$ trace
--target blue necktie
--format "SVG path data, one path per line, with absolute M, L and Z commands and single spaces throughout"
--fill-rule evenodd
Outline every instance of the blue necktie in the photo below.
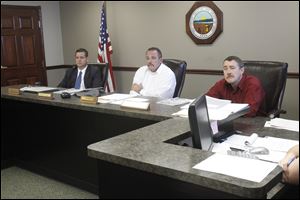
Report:
M 75 89 L 80 89 L 81 82 L 82 76 L 82 72 L 80 71 L 79 75 L 76 80 L 75 85 Z

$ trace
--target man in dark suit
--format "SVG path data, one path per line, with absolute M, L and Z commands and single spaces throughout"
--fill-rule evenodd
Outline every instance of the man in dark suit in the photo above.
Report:
M 67 70 L 65 75 L 63 79 L 57 87 L 68 88 L 83 89 L 100 87 L 102 84 L 103 86 L 102 81 L 100 69 L 96 67 L 90 66 L 86 63 L 88 63 L 88 51 L 85 49 L 81 48 L 76 50 L 75 55 L 76 66 L 72 68 Z

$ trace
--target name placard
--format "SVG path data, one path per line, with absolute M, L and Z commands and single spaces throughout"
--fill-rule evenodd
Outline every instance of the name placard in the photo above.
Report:
M 48 93 L 40 92 L 39 94 L 38 92 L 38 97 L 48 99 L 54 99 L 53 94 L 54 93 Z
M 20 95 L 21 93 L 19 88 L 8 88 L 8 94 L 11 95 Z
M 81 104 L 82 103 L 93 104 L 97 104 L 98 98 L 99 97 L 89 96 L 81 96 L 80 99 Z

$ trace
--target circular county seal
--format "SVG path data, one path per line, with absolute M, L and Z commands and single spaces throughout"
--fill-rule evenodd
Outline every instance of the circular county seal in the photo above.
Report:
M 186 30 L 188 34 L 193 40 L 196 44 L 209 44 L 213 42 L 222 31 L 223 29 L 222 23 L 223 19 L 223 14 L 219 8 L 212 2 L 196 2 L 187 14 L 186 17 Z

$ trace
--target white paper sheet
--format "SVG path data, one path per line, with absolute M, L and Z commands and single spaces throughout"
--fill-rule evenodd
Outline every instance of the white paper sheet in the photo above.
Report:
M 129 98 L 136 96 L 136 95 L 125 94 L 119 93 L 115 93 L 113 94 L 107 95 L 99 97 L 98 99 L 109 100 L 121 100 Z
M 246 139 L 244 143 L 246 146 L 250 146 L 254 144 L 253 143 L 257 140 L 258 136 L 258 134 L 254 133 L 252 133 L 251 136 Z
M 121 107 L 130 108 L 138 109 L 143 110 L 148 110 L 150 105 L 150 103 L 148 102 L 142 101 L 138 102 L 125 100 L 124 101 L 121 105 Z
M 123 103 L 123 100 L 137 96 L 138 95 L 132 94 L 115 93 L 113 94 L 107 95 L 99 97 L 98 98 L 98 102 L 101 103 L 108 103 L 120 105 Z
M 188 109 L 183 109 L 179 110 L 179 111 L 172 114 L 174 116 L 176 116 L 188 118 Z
M 227 100 L 215 98 L 214 97 L 206 96 L 206 100 L 207 102 L 208 108 L 211 108 L 216 109 L 231 103 L 231 100 Z
M 299 121 L 294 120 L 290 120 L 279 118 L 275 118 L 268 121 L 265 123 L 265 127 L 270 127 L 274 128 L 283 129 L 299 132 Z
M 230 100 L 226 100 L 214 98 L 209 96 L 206 96 L 208 112 L 209 117 L 210 121 L 221 120 L 222 120 L 226 118 L 230 115 L 239 111 L 245 109 L 250 105 L 246 104 L 243 104 L 233 103 L 232 104 Z M 181 110 L 177 112 L 172 114 L 173 115 L 183 117 L 188 117 L 188 109 L 190 104 L 185 104 L 187 105 L 181 106 Z M 194 101 L 194 98 L 193 100 L 190 101 Z
M 38 92 L 36 93 L 41 92 L 45 92 L 49 91 L 58 90 L 58 88 L 53 87 L 37 86 L 31 86 L 27 87 L 24 87 L 20 88 L 20 91 L 27 92 L 25 91 L 30 92 Z
M 265 147 L 269 149 L 269 150 L 276 151 L 287 152 L 289 149 L 297 144 L 299 144 L 299 141 L 295 140 L 286 139 L 275 137 L 265 136 L 267 137 L 256 137 L 256 140 L 252 143 L 251 147 Z M 238 145 L 243 146 L 245 143 L 250 137 L 249 136 L 245 136 L 235 134 L 231 136 L 227 138 L 228 139 L 223 142 L 234 145 Z
M 299 144 L 299 141 L 287 139 L 265 136 L 267 137 L 258 137 L 256 141 L 253 144 L 253 146 L 262 146 L 268 148 L 269 150 L 276 151 L 286 152 L 291 148 L 296 145 Z
M 230 115 L 239 111 L 247 108 L 250 105 L 246 104 L 230 103 L 228 104 L 226 104 L 220 107 L 215 108 L 211 106 L 208 103 L 208 111 L 210 120 L 221 120 L 225 119 Z
M 255 182 L 261 182 L 277 165 L 277 164 L 254 159 L 249 159 L 241 157 L 227 155 L 216 153 L 211 156 L 203 161 L 194 166 L 193 168 L 206 171 L 218 173 L 243 179 Z
M 297 144 L 299 144 L 299 141 L 295 140 L 283 139 L 284 138 L 271 137 L 265 136 L 267 137 L 254 137 L 257 138 L 253 141 L 252 141 L 251 145 L 245 145 L 245 141 L 248 141 L 250 137 L 241 135 L 233 134 L 235 135 L 233 135 L 229 137 L 222 143 L 219 145 L 229 145 L 236 148 L 247 150 L 254 147 L 264 147 L 268 149 L 270 153 L 267 155 L 255 155 L 260 159 L 277 163 L 283 158 L 288 150 Z
M 72 95 L 76 94 L 75 93 L 84 91 L 86 89 L 80 89 L 71 88 L 67 89 L 59 91 L 53 92 L 56 94 L 63 94 L 61 93 L 66 92 Z
M 167 105 L 171 106 L 175 106 L 185 104 L 190 103 L 194 100 L 190 99 L 176 97 L 175 98 L 171 98 L 162 100 L 157 102 L 159 104 Z

